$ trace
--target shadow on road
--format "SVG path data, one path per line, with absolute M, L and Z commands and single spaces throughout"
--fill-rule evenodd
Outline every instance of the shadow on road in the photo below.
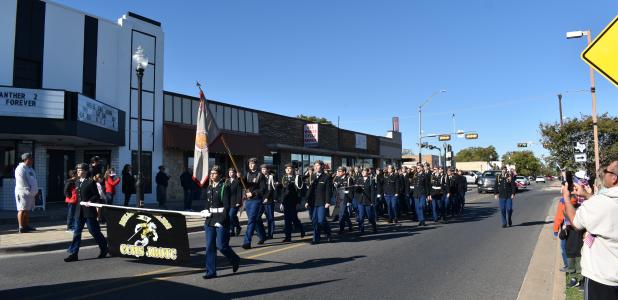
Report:
M 193 298 L 234 299 L 246 297 L 261 296 L 278 292 L 297 289 L 339 281 L 340 279 L 324 281 L 309 282 L 265 288 L 225 293 L 206 288 L 209 282 L 223 279 L 202 280 L 201 275 L 194 285 L 165 280 L 173 277 L 191 275 L 202 271 L 178 271 L 142 276 L 72 282 L 6 290 L 0 292 L 0 299 L 63 299 L 77 297 L 85 299 L 172 299 L 177 298 L 181 294 L 183 298 Z
M 551 221 L 534 221 L 530 222 L 526 222 L 519 224 L 513 225 L 516 226 L 530 226 L 543 225 L 548 224 L 553 222 Z
M 470 204 L 466 205 L 464 209 L 462 214 L 453 218 L 448 219 L 449 224 L 457 223 L 461 223 L 474 222 L 480 221 L 490 217 L 498 212 L 498 208 L 494 207 L 479 206 L 475 205 L 480 203 Z

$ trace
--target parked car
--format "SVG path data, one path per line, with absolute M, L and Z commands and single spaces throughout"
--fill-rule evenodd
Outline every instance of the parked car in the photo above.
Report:
M 468 184 L 476 184 L 476 183 L 478 176 L 475 172 L 476 171 L 462 171 L 462 175 L 465 177 Z
M 489 171 L 485 171 L 482 175 L 479 182 L 478 187 L 478 193 L 489 192 L 493 192 L 494 190 L 494 186 L 496 182 L 497 175 L 500 174 L 500 170 L 493 170 Z
M 545 177 L 541 176 L 537 176 L 535 180 L 536 183 L 546 183 L 546 181 Z

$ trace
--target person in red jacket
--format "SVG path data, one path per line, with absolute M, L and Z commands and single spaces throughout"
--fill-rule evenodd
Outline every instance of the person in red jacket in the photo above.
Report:
M 67 227 L 66 231 L 72 233 L 75 227 L 75 213 L 77 201 L 75 180 L 77 179 L 75 170 L 69 170 L 68 173 L 67 179 L 65 183 L 64 191 L 65 197 L 65 201 L 67 204 L 68 209 L 67 218 Z
M 115 193 L 115 187 L 120 183 L 120 179 L 117 175 L 116 177 L 115 169 L 113 168 L 109 168 L 105 173 L 104 180 L 105 178 L 105 192 L 107 196 L 108 203 L 106 204 L 114 204 L 113 200 Z

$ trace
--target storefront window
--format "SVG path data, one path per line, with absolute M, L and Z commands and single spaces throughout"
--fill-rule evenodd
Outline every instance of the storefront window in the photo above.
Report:
M 14 169 L 18 162 L 15 158 L 15 141 L 0 141 L 0 186 L 2 183 L 2 178 L 14 178 Z

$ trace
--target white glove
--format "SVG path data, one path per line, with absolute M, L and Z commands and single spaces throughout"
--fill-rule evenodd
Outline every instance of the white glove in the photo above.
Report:
M 204 217 L 207 218 L 211 216 L 211 212 L 210 214 L 209 210 L 203 210 L 199 213 Z
M 282 203 L 280 206 L 280 211 L 284 211 L 284 207 Z
M 352 204 L 348 202 L 346 205 L 348 207 L 352 206 L 350 205 Z
M 215 223 L 215 227 L 220 228 L 224 227 L 219 223 L 217 223 L 219 222 Z
M 377 198 L 381 198 L 381 195 L 377 195 Z

